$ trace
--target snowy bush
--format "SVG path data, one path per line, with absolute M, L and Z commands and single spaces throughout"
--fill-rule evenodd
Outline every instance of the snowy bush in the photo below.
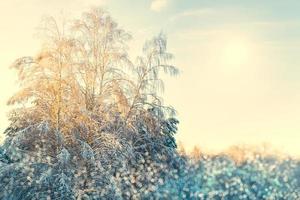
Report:
M 268 200 L 287 199 L 300 199 L 300 188 L 298 175 L 300 167 L 299 161 L 290 159 L 283 160 L 267 157 L 254 159 L 253 161 L 245 160 L 241 163 L 236 163 L 233 159 L 226 156 L 204 156 L 196 161 L 189 158 L 189 162 L 176 178 L 170 178 L 164 185 L 159 188 L 154 195 L 164 198 L 181 199 L 226 199 L 230 200 L 235 199 L 264 199 Z

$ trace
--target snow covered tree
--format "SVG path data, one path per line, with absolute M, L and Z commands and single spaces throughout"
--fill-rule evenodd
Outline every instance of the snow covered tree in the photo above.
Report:
M 174 135 L 177 130 L 178 121 L 174 116 L 174 109 L 164 105 L 157 92 L 163 88 L 163 82 L 160 78 L 159 73 L 164 72 L 175 76 L 178 72 L 177 68 L 169 64 L 172 55 L 167 52 L 167 45 L 165 36 L 161 34 L 146 43 L 143 50 L 143 56 L 138 57 L 136 65 L 130 61 L 127 54 L 127 47 L 126 43 L 131 37 L 127 32 L 118 27 L 117 23 L 103 10 L 96 8 L 82 14 L 81 18 L 60 24 L 52 17 L 46 18 L 43 23 L 44 42 L 41 49 L 36 56 L 28 56 L 17 59 L 12 66 L 18 73 L 20 89 L 7 103 L 15 107 L 11 112 L 9 118 L 11 123 L 6 131 L 7 137 L 1 149 L 0 162 L 1 198 L 8 199 L 96 199 L 105 198 L 112 199 L 138 197 L 137 191 L 153 191 L 154 185 L 168 168 L 177 168 L 178 164 Z M 128 182 L 130 177 L 136 183 Z

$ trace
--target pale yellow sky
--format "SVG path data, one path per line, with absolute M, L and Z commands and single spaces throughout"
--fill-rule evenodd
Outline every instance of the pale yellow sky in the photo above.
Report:
M 294 155 L 300 155 L 300 95 L 300 58 L 298 54 L 300 47 L 300 41 L 297 35 L 300 31 L 300 17 L 294 9 L 298 4 L 292 0 L 289 6 L 277 3 L 273 5 L 271 0 L 264 3 L 257 1 L 241 3 L 237 1 L 229 1 L 218 4 L 200 0 L 189 0 L 185 1 L 175 0 L 93 0 L 56 0 L 52 1 L 40 0 L 13 0 L 0 2 L 0 82 L 1 93 L 0 104 L 3 109 L 0 114 L 0 127 L 1 133 L 7 126 L 6 113 L 8 109 L 5 105 L 6 100 L 16 89 L 14 72 L 7 68 L 19 56 L 32 55 L 39 49 L 39 42 L 34 36 L 37 26 L 43 15 L 50 15 L 59 16 L 62 10 L 66 16 L 77 16 L 91 5 L 100 5 L 105 7 L 119 23 L 123 27 L 132 33 L 134 39 L 130 44 L 132 55 L 136 55 L 144 40 L 149 38 L 163 30 L 169 38 L 169 48 L 175 55 L 174 63 L 179 67 L 182 73 L 178 78 L 166 78 L 166 88 L 165 95 L 166 103 L 172 105 L 177 109 L 180 122 L 178 138 L 189 150 L 195 145 L 218 152 L 233 144 L 260 144 L 266 142 L 281 150 Z M 283 8 L 291 12 L 278 12 Z

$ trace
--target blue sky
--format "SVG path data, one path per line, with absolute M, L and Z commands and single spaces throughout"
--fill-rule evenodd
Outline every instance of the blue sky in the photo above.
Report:
M 4 106 L 6 100 L 16 88 L 14 81 L 15 76 L 7 67 L 16 57 L 35 54 L 39 47 L 39 41 L 34 37 L 35 29 L 43 15 L 52 15 L 57 16 L 62 12 L 71 17 L 77 16 L 90 6 L 102 6 L 107 9 L 121 26 L 133 34 L 134 39 L 130 43 L 130 52 L 133 57 L 140 52 L 143 42 L 162 31 L 168 35 L 169 49 L 175 56 L 174 63 L 181 69 L 181 75 L 176 78 L 166 78 L 166 90 L 164 95 L 166 103 L 172 105 L 177 109 L 180 122 L 178 138 L 189 150 L 196 144 L 206 149 L 219 151 L 233 144 L 252 144 L 269 143 L 277 148 L 295 155 L 299 155 L 300 149 L 298 142 L 300 138 L 300 56 L 298 56 L 300 48 L 300 1 L 293 0 L 277 1 L 263 0 L 265 1 L 253 0 L 249 1 L 227 0 L 220 1 L 202 0 L 57 0 L 50 1 L 41 0 L 13 0 L 0 2 L 1 15 L 0 22 L 0 57 L 1 92 L 0 103 L 4 108 L 0 115 L 0 127 L 2 131 L 7 125 L 5 113 L 10 109 Z

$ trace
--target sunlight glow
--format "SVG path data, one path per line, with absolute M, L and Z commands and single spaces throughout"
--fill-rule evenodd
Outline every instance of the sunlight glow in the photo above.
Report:
M 221 54 L 222 62 L 226 67 L 231 67 L 235 69 L 241 67 L 248 62 L 250 56 L 251 50 L 251 46 L 247 40 L 233 38 L 224 44 Z

